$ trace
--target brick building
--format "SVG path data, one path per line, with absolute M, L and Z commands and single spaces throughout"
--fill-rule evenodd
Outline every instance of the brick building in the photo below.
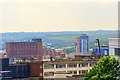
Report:
M 42 53 L 44 57 L 44 58 L 49 55 L 50 57 L 55 58 L 55 56 L 59 56 L 58 52 L 55 52 L 57 51 L 53 48 L 49 48 L 45 46 L 43 46 L 43 51 L 42 52 L 44 53 Z
M 15 59 L 21 60 L 25 60 L 28 59 L 28 60 L 32 58 L 35 58 L 42 59 L 42 39 L 32 39 L 32 41 L 28 42 L 6 42 L 6 54 L 7 56 L 10 60 L 11 61 Z

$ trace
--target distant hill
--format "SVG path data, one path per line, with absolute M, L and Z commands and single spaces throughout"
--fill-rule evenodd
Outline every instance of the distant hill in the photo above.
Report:
M 2 41 L 1 47 L 2 46 L 4 49 L 5 47 L 5 42 L 16 41 L 29 41 L 34 38 L 42 38 L 43 42 L 46 43 L 53 43 L 55 47 L 59 47 L 68 46 L 74 45 L 76 38 L 77 37 L 84 33 L 88 35 L 90 39 L 90 47 L 94 47 L 95 39 L 98 38 L 100 39 L 101 44 L 108 44 L 108 38 L 113 37 L 117 37 L 118 33 L 118 31 L 114 31 L 106 30 L 107 31 L 101 30 L 97 30 L 99 31 L 72 31 L 56 32 L 20 32 L 6 33 L 0 33 L 0 35 L 2 34 L 2 37 L 0 37 Z

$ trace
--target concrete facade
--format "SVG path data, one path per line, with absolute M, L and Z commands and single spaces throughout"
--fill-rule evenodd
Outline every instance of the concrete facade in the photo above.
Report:
M 113 56 L 119 59 L 120 61 L 120 38 L 109 38 L 109 55 L 112 56 Z
M 43 74 L 44 72 L 43 76 L 46 80 L 47 77 L 47 79 L 54 78 L 67 78 L 68 76 L 71 77 L 74 75 L 82 75 L 86 72 L 87 72 L 91 69 L 93 65 L 95 65 L 97 61 L 62 61 L 60 62 L 44 62 L 43 66 L 44 70 L 43 68 Z
M 120 38 L 109 38 L 109 55 L 112 55 L 110 56 L 115 55 L 115 48 L 120 48 Z

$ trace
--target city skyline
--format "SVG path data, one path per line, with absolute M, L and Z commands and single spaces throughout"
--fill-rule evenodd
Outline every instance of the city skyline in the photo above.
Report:
M 43 0 L 37 1 L 39 0 L 31 1 L 33 0 L 27 1 L 29 0 L 22 1 L 24 0 L 19 1 L 11 0 L 7 2 L 5 1 L 0 2 L 1 9 L 0 16 L 1 18 L 0 23 L 1 27 L 0 28 L 0 32 L 47 32 L 66 31 L 71 31 L 98 30 L 118 30 L 118 26 L 117 22 L 118 22 L 117 18 L 118 10 L 117 6 L 118 6 L 117 2 L 119 1 L 115 0 L 117 1 L 111 0 L 104 0 L 99 1 L 91 0 L 82 0 L 80 1 L 76 0 L 72 1 L 74 0 L 67 1 L 69 0 L 57 0 L 59 1 L 52 0 L 48 1 L 50 0 L 41 1 Z

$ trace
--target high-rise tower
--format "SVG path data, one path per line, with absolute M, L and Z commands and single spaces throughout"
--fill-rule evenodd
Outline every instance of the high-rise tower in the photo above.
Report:
M 81 34 L 80 37 L 77 37 L 76 44 L 76 52 L 79 53 L 88 53 L 89 51 L 89 36 L 88 38 L 87 34 Z

